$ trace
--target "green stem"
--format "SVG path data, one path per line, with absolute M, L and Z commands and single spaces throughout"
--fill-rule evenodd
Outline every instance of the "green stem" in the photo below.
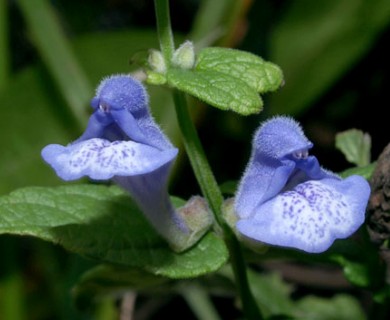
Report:
M 259 309 L 252 295 L 248 281 L 245 262 L 241 247 L 236 237 L 231 229 L 222 217 L 222 211 L 223 197 L 209 165 L 194 125 L 190 117 L 184 93 L 174 90 L 174 99 L 179 126 L 182 133 L 185 147 L 196 177 L 203 194 L 207 200 L 218 224 L 222 229 L 225 242 L 228 248 L 238 292 L 242 305 L 244 316 L 249 320 L 259 320 L 263 319 Z
M 182 134 L 184 143 L 190 162 L 203 194 L 207 200 L 215 216 L 217 223 L 221 226 L 225 225 L 222 215 L 222 211 L 221 210 L 223 202 L 223 197 L 209 165 L 202 146 L 197 134 L 197 132 L 189 114 L 186 98 L 185 94 L 179 91 L 174 90 L 173 94 L 179 126 Z
M 0 0 L 0 46 L 1 50 L 0 59 L 0 91 L 4 89 L 6 85 L 9 74 L 9 57 L 8 34 L 8 6 L 6 0 Z
M 220 320 L 219 314 L 210 300 L 209 296 L 205 290 L 196 284 L 187 284 L 179 291 L 182 293 L 183 297 L 186 301 L 196 316 L 200 320 Z
M 48 0 L 18 0 L 17 3 L 26 22 L 34 44 L 42 60 L 53 78 L 75 119 L 80 128 L 84 127 L 87 115 L 85 110 L 93 90 L 86 75 L 81 67 L 77 58 L 74 54 L 65 34 L 64 34 L 57 16 Z
M 202 192 L 208 203 L 214 215 L 217 224 L 221 227 L 224 237 L 225 242 L 229 251 L 231 262 L 235 277 L 238 293 L 241 300 L 243 312 L 247 320 L 261 320 L 263 318 L 250 290 L 246 271 L 246 267 L 241 247 L 233 232 L 225 221 L 222 216 L 222 206 L 224 199 L 210 167 L 206 157 L 195 127 L 189 113 L 185 94 L 174 89 L 173 95 L 179 127 L 182 134 L 185 147 L 196 177 Z M 155 7 L 157 22 L 157 29 L 161 47 L 167 66 L 169 66 L 174 50 L 174 46 L 171 28 L 168 0 L 155 0 Z
M 2 268 L 4 272 L 0 284 L 0 301 L 1 319 L 9 319 L 22 320 L 27 319 L 27 315 L 25 291 L 23 278 L 23 274 L 21 268 L 22 264 L 19 260 L 18 254 L 20 247 L 20 242 L 15 239 L 7 237 L 4 237 L 0 243 L 0 251 L 3 257 L 5 257 L 2 262 Z
M 170 20 L 169 5 L 169 0 L 154 0 L 157 24 L 157 28 L 158 36 L 160 43 L 160 47 L 166 63 L 168 67 L 169 66 L 175 49 Z

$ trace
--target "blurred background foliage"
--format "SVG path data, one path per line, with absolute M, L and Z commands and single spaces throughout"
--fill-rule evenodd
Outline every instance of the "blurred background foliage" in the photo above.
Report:
M 265 110 L 259 115 L 245 117 L 207 107 L 194 100 L 193 115 L 217 180 L 221 183 L 238 180 L 249 157 L 251 136 L 261 120 L 277 114 L 291 115 L 301 122 L 308 136 L 314 143 L 314 152 L 325 167 L 335 171 L 342 171 L 350 165 L 334 147 L 334 139 L 337 132 L 354 127 L 369 133 L 372 138 L 372 160 L 376 159 L 389 140 L 386 110 L 389 81 L 390 2 L 386 0 L 239 0 L 171 0 L 171 18 L 178 45 L 186 38 L 195 41 L 196 48 L 213 45 L 232 47 L 252 52 L 279 65 L 285 73 L 285 84 L 280 90 L 265 97 Z M 157 48 L 153 0 L 0 0 L 0 146 L 0 195 L 21 187 L 35 185 L 46 186 L 63 184 L 40 158 L 40 150 L 48 143 L 66 144 L 79 136 L 87 122 L 90 111 L 88 104 L 101 78 L 114 73 L 139 72 L 149 48 Z M 94 263 L 66 253 L 61 249 L 36 240 L 0 237 L 0 319 L 85 319 L 71 307 L 69 290 L 83 271 Z M 180 143 L 172 102 L 168 89 L 149 87 L 153 112 L 163 128 L 176 144 Z M 177 162 L 171 187 L 172 193 L 185 198 L 200 192 L 184 155 Z M 96 317 L 106 319 L 111 309 L 103 304 Z

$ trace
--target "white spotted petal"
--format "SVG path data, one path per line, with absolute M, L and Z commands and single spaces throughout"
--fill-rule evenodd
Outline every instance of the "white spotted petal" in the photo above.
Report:
M 252 219 L 240 220 L 237 225 L 238 230 L 250 238 L 266 243 L 281 246 L 298 248 L 307 252 L 316 253 L 325 251 L 330 247 L 336 238 L 345 238 L 356 231 L 364 221 L 364 208 L 361 204 L 368 201 L 367 192 L 368 186 L 363 179 L 353 177 L 342 181 L 337 181 L 340 186 L 334 187 L 335 180 L 329 179 L 324 179 L 320 181 L 309 181 L 298 185 L 292 190 L 282 193 L 258 208 Z M 356 191 L 366 198 L 358 202 L 352 200 Z
M 54 169 L 59 177 L 65 180 L 72 180 L 87 176 L 95 180 L 105 180 L 110 179 L 115 176 L 130 176 L 148 173 L 153 171 L 174 159 L 177 154 L 177 149 L 173 148 L 162 151 L 153 147 L 132 141 L 117 141 L 111 142 L 104 139 L 94 138 L 88 140 L 64 147 L 64 146 L 54 144 L 46 146 L 42 151 L 42 156 Z

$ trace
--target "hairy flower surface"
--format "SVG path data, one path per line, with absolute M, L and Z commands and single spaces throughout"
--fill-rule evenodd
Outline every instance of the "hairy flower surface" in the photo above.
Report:
M 86 176 L 96 180 L 104 180 L 111 179 L 128 191 L 154 227 L 177 251 L 183 250 L 192 245 L 210 226 L 211 221 L 202 208 L 205 218 L 203 222 L 195 226 L 187 224 L 185 218 L 172 206 L 167 189 L 167 180 L 171 166 L 177 155 L 178 151 L 162 132 L 152 117 L 149 110 L 147 93 L 140 82 L 127 75 L 116 75 L 104 79 L 97 89 L 95 97 L 91 100 L 91 105 L 94 111 L 89 120 L 87 128 L 80 138 L 66 146 L 52 144 L 45 147 L 42 151 L 42 156 L 46 162 L 50 164 L 56 172 L 58 176 L 65 180 L 74 180 Z
M 366 208 L 371 188 L 365 179 L 356 175 L 343 179 L 331 172 L 321 168 L 315 156 L 309 155 L 309 150 L 313 145 L 305 136 L 298 123 L 287 117 L 275 117 L 265 123 L 259 128 L 254 137 L 251 158 L 239 186 L 234 205 L 237 218 L 236 226 L 239 233 L 249 239 L 273 245 L 296 248 L 311 253 L 318 253 L 327 250 L 336 239 L 348 237 L 358 229 L 364 221 Z

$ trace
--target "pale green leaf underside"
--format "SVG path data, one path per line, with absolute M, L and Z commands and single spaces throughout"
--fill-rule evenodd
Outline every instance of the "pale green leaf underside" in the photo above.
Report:
M 264 61 L 262 58 L 251 53 L 234 49 L 226 48 L 211 47 L 204 49 L 199 53 L 195 70 L 213 70 L 242 80 L 249 86 L 258 92 L 263 93 L 276 90 L 281 86 L 283 79 L 283 75 L 281 69 L 276 65 L 272 63 Z
M 167 74 L 167 80 L 168 84 L 196 97 L 201 100 L 211 105 L 224 110 L 231 110 L 243 115 L 247 115 L 260 112 L 262 108 L 263 103 L 259 95 L 243 81 L 234 77 L 216 71 L 210 70 L 189 71 L 177 69 L 170 69 Z
M 358 166 L 367 166 L 370 162 L 371 138 L 368 134 L 364 133 L 360 130 L 355 129 L 352 129 L 336 134 L 336 146 L 345 156 L 348 161 Z
M 375 162 L 373 162 L 366 166 L 350 168 L 344 171 L 339 174 L 342 178 L 345 178 L 352 175 L 359 175 L 363 177 L 368 180 L 371 179 L 372 174 L 373 174 L 377 163 Z
M 31 187 L 18 190 L 0 198 L 0 234 L 31 235 L 61 245 L 68 250 L 89 257 L 103 261 L 128 266 L 142 268 L 154 274 L 166 276 L 172 278 L 184 278 L 193 277 L 216 270 L 227 261 L 227 251 L 223 241 L 211 233 L 207 234 L 195 247 L 181 254 L 174 253 L 152 228 L 126 193 L 117 187 L 108 187 L 100 185 L 68 185 L 55 188 Z
M 346 294 L 337 294 L 330 298 L 323 298 L 309 295 L 299 300 L 296 306 L 296 314 L 301 316 L 304 315 L 301 319 L 307 319 L 326 320 L 330 319 L 347 320 L 352 319 L 361 320 L 365 319 L 364 311 L 356 299 L 356 298 Z

